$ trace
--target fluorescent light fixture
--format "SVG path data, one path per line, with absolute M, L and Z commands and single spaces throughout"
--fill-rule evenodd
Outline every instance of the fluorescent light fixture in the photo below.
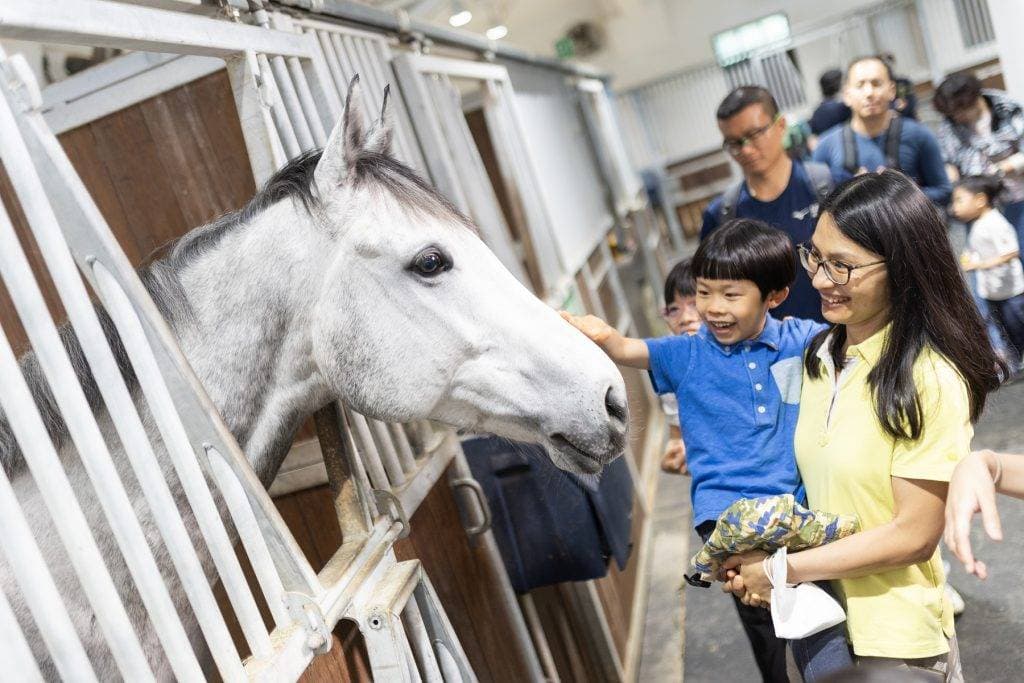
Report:
M 450 25 L 454 27 L 462 27 L 469 23 L 473 17 L 472 13 L 469 10 L 463 9 L 452 14 L 449 18 Z
M 488 39 L 495 41 L 500 40 L 507 36 L 509 31 L 507 26 L 503 24 L 498 24 L 487 29 L 485 34 Z

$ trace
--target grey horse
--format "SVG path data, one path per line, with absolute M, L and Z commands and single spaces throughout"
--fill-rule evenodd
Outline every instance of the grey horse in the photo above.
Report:
M 624 381 L 607 356 L 513 278 L 481 240 L 471 222 L 391 154 L 386 94 L 381 118 L 368 127 L 362 118 L 357 80 L 352 82 L 343 115 L 323 151 L 301 156 L 280 169 L 243 209 L 191 231 L 140 272 L 146 288 L 170 325 L 184 353 L 263 483 L 268 486 L 278 471 L 299 425 L 318 408 L 340 399 L 366 415 L 388 421 L 435 420 L 461 428 L 546 444 L 554 464 L 576 473 L 595 473 L 624 450 L 627 422 Z M 160 677 L 171 677 L 159 643 L 35 358 L 30 352 L 20 363 L 149 660 Z M 0 456 L 100 680 L 117 680 L 119 673 L 5 419 L 0 420 Z M 191 613 L 141 491 L 132 474 L 73 332 L 65 326 L 62 336 L 180 614 Z M 58 677 L 7 565 L 0 560 L 0 581 L 48 679 Z M 103 324 L 167 474 L 172 471 L 115 330 L 101 310 Z M 204 547 L 186 502 L 180 506 L 197 548 Z M 186 625 L 197 651 L 205 647 L 195 622 Z M 182 504 L 180 485 L 172 489 Z M 208 575 L 213 564 L 203 556 Z

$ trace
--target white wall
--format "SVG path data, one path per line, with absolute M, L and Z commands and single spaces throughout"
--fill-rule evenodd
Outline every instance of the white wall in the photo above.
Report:
M 1001 64 L 1007 91 L 1019 101 L 1024 100 L 1024 41 L 1021 40 L 1020 27 L 1024 25 L 1024 4 L 1019 0 L 989 0 L 989 7 L 996 36 L 996 47 Z
M 529 132 L 524 140 L 536 171 L 540 192 L 551 221 L 555 242 L 566 270 L 573 273 L 579 268 L 612 225 L 603 183 L 598 174 L 599 164 L 592 154 L 587 132 L 574 93 L 563 75 L 550 70 L 517 63 L 506 63 L 516 97 L 515 104 L 525 129 Z
M 878 0 L 619 0 L 600 2 L 588 0 L 520 0 L 510 4 L 508 41 L 538 54 L 553 55 L 555 41 L 574 23 L 585 20 L 603 20 L 607 29 L 608 45 L 603 51 L 590 57 L 586 61 L 611 74 L 614 87 L 619 90 L 714 59 L 710 39 L 712 34 L 778 11 L 786 12 L 794 30 L 799 30 L 801 24 L 815 23 L 853 12 L 859 7 L 877 4 Z

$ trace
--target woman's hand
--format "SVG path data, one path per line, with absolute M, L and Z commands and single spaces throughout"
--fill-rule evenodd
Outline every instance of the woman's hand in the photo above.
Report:
M 983 525 L 989 537 L 995 540 L 1002 540 L 1002 529 L 995 498 L 996 491 L 992 473 L 997 469 L 996 454 L 987 450 L 972 453 L 961 461 L 955 469 L 950 482 L 945 511 L 946 524 L 944 538 L 947 545 L 964 565 L 965 571 L 985 580 L 987 576 L 987 567 L 983 562 L 974 558 L 969 536 L 972 519 L 975 513 L 981 512 Z
M 764 571 L 763 561 L 769 554 L 756 550 L 729 557 L 722 565 L 722 570 L 727 582 L 723 585 L 723 591 L 732 593 L 738 597 L 743 604 L 756 607 L 769 608 L 772 585 Z

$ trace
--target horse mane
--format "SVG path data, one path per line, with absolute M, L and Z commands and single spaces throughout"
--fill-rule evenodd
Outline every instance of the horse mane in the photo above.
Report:
M 193 319 L 193 314 L 179 276 L 183 269 L 217 246 L 226 235 L 249 224 L 259 215 L 278 202 L 288 199 L 295 201 L 312 215 L 321 204 L 321 198 L 317 197 L 314 174 L 323 150 L 313 150 L 296 157 L 276 172 L 243 208 L 225 214 L 154 250 L 137 272 L 158 310 L 171 327 Z M 445 198 L 407 166 L 387 154 L 365 151 L 355 160 L 352 182 L 358 187 L 378 187 L 388 192 L 408 211 L 459 224 L 475 232 L 475 226 Z M 20 358 L 20 368 L 53 443 L 58 450 L 68 441 L 69 433 L 49 385 L 33 351 L 29 351 Z M 72 327 L 66 323 L 59 327 L 59 335 L 90 407 L 95 415 L 103 406 L 102 396 Z M 111 319 L 102 306 L 96 304 L 95 309 L 104 333 L 129 391 L 135 393 L 138 382 L 123 344 Z M 10 478 L 24 468 L 25 463 L 5 415 L 0 410 L 0 465 Z

